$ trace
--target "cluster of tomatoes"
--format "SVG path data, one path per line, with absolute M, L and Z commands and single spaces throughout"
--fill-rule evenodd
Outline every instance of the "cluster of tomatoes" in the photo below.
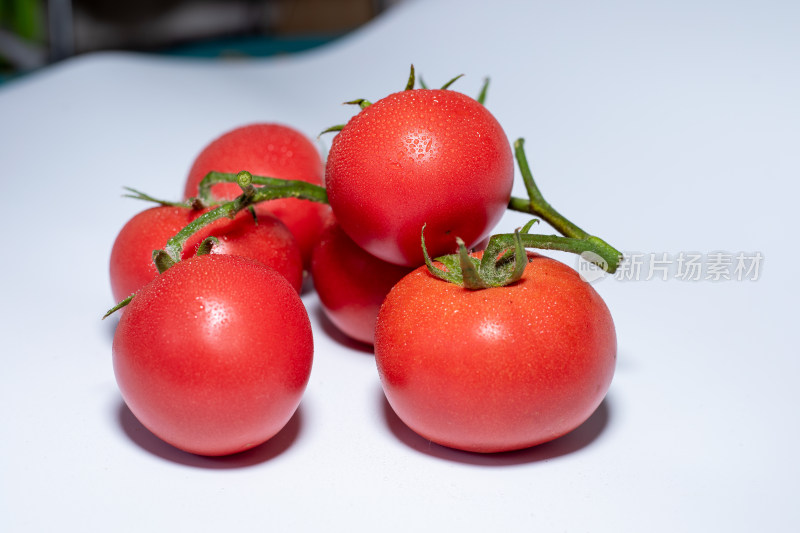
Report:
M 410 428 L 434 442 L 469 451 L 492 452 L 526 448 L 561 436 L 584 422 L 602 401 L 613 375 L 617 346 L 611 316 L 601 298 L 574 270 L 559 262 L 521 249 L 467 254 L 466 249 L 484 244 L 509 204 L 514 173 L 514 156 L 503 129 L 481 102 L 449 89 L 407 89 L 373 103 L 358 101 L 362 109 L 337 132 L 324 164 L 311 140 L 288 126 L 258 123 L 229 131 L 206 146 L 193 163 L 185 185 L 185 203 L 157 205 L 138 214 L 121 229 L 111 253 L 110 274 L 114 298 L 125 302 L 113 342 L 113 367 L 123 398 L 135 416 L 158 437 L 181 449 L 206 456 L 236 453 L 265 442 L 282 429 L 296 410 L 310 377 L 313 355 L 312 327 L 300 296 L 304 276 L 310 276 L 326 314 L 344 334 L 374 347 L 379 376 L 390 405 Z M 465 279 L 481 270 L 515 272 L 514 278 L 482 289 L 446 277 L 461 269 Z M 437 264 L 429 259 L 462 251 Z M 300 181 L 312 194 L 297 193 Z

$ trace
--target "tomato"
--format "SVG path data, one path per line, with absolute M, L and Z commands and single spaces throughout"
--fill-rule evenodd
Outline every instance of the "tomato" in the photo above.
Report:
M 138 290 L 159 274 L 151 258 L 154 250 L 163 249 L 167 241 L 193 220 L 206 211 L 198 211 L 183 207 L 159 206 L 140 212 L 124 225 L 117 237 L 112 248 L 109 269 L 112 291 L 115 301 L 120 301 Z M 183 259 L 193 255 L 201 241 L 212 234 L 221 240 L 212 249 L 212 253 L 240 255 L 257 260 L 281 273 L 299 293 L 301 288 L 303 267 L 299 248 L 293 236 L 281 222 L 270 215 L 259 215 L 257 224 L 249 212 L 240 212 L 235 219 L 220 219 L 196 233 L 184 245 Z
M 225 133 L 206 146 L 196 158 L 189 172 L 185 187 L 185 199 L 197 195 L 198 185 L 208 172 L 215 171 L 227 173 L 237 173 L 245 169 L 254 175 L 305 181 L 317 185 L 322 185 L 323 165 L 316 147 L 301 133 L 289 127 L 277 124 L 257 123 L 233 129 Z M 273 214 L 286 225 L 298 241 L 305 266 L 309 264 L 311 251 L 319 236 L 324 219 L 330 209 L 326 205 L 306 200 L 287 198 L 263 202 L 255 206 L 257 214 Z M 224 183 L 212 186 L 212 192 L 218 199 L 231 199 L 241 194 L 241 189 L 235 183 Z
M 422 266 L 401 280 L 390 292 L 380 310 L 376 331 L 375 356 L 386 398 L 400 419 L 419 435 L 445 446 L 476 452 L 499 452 L 525 448 L 560 437 L 582 424 L 601 403 L 612 381 L 616 358 L 616 337 L 612 318 L 602 298 L 573 269 L 553 259 L 531 254 L 521 280 L 507 286 L 473 291 L 435 278 Z
M 183 258 L 185 259 L 195 254 L 198 246 L 207 236 L 216 236 L 220 241 L 211 248 L 211 254 L 221 254 L 236 255 L 251 258 L 279 272 L 299 294 L 303 280 L 303 267 L 300 249 L 294 237 L 286 226 L 274 216 L 261 214 L 254 218 L 249 211 L 242 211 L 233 219 L 222 218 L 205 227 L 190 238 L 184 247 Z
M 353 339 L 369 344 L 374 342 L 375 325 L 380 306 L 393 285 L 412 269 L 388 263 L 371 255 L 354 243 L 331 217 L 313 251 L 311 265 L 311 273 L 315 288 L 325 314 L 338 329 Z
M 231 255 L 202 255 L 177 263 L 138 292 L 120 319 L 113 341 L 113 368 L 124 400 L 139 421 L 161 439 L 185 451 L 203 455 L 225 455 L 242 451 L 264 442 L 276 434 L 288 422 L 298 406 L 308 381 L 312 365 L 313 343 L 310 322 L 300 297 L 292 286 L 276 272 L 255 261 Z
M 164 247 L 167 241 L 195 218 L 200 212 L 188 208 L 165 206 L 157 206 L 138 213 L 123 226 L 116 238 L 112 248 L 109 265 L 109 270 L 112 292 L 115 301 L 120 301 L 137 291 L 157 276 L 158 272 L 152 258 L 153 251 Z
M 393 94 L 367 107 L 349 121 L 333 140 L 326 167 L 326 187 L 330 204 L 341 227 L 359 246 L 387 262 L 415 267 L 423 263 L 420 241 L 421 227 L 426 224 L 426 243 L 432 257 L 452 252 L 455 246 L 455 237 L 461 237 L 469 248 L 489 234 L 506 209 L 511 193 L 514 168 L 510 145 L 499 123 L 481 104 L 469 97 L 455 91 L 417 89 Z

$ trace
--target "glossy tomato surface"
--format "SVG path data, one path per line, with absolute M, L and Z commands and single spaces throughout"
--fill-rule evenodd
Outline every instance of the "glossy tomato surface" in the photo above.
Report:
M 250 212 L 246 210 L 238 213 L 234 219 L 222 218 L 201 229 L 188 240 L 184 247 L 183 258 L 185 259 L 195 255 L 198 247 L 205 238 L 212 236 L 217 237 L 218 241 L 211 249 L 211 254 L 223 254 L 243 256 L 257 261 L 275 270 L 283 276 L 299 294 L 303 280 L 303 265 L 299 245 L 289 229 L 277 218 L 265 213 L 259 214 L 254 218 Z
M 157 206 L 138 213 L 125 224 L 118 234 L 113 245 L 109 262 L 109 272 L 113 298 L 118 302 L 136 292 L 158 275 L 152 256 L 154 250 L 163 249 L 167 241 L 198 216 L 199 212 L 183 207 Z
M 471 291 L 433 277 L 423 266 L 396 284 L 380 310 L 376 332 L 375 355 L 386 398 L 400 419 L 419 435 L 445 446 L 476 452 L 496 452 L 520 449 L 549 441 L 570 432 L 584 422 L 601 403 L 611 383 L 616 359 L 616 334 L 610 312 L 596 291 L 579 277 L 577 272 L 558 261 L 531 254 L 522 280 L 506 287 Z
M 508 139 L 496 119 L 474 99 L 454 91 L 417 89 L 393 94 L 371 105 L 352 118 L 333 140 L 326 167 L 326 186 L 331 207 L 344 231 L 358 244 L 372 254 L 388 262 L 415 267 L 424 263 L 419 237 L 424 223 L 427 247 L 432 257 L 452 252 L 456 237 L 461 237 L 469 248 L 486 236 L 500 219 L 509 201 L 513 178 L 513 159 Z
M 313 281 L 325 314 L 338 329 L 350 337 L 364 343 L 373 344 L 378 311 L 384 299 L 394 285 L 413 269 L 388 263 L 371 255 L 354 243 L 331 217 L 312 255 L 311 270 Z
M 223 134 L 204 148 L 196 158 L 188 174 L 184 194 L 188 198 L 196 195 L 200 181 L 211 171 L 234 173 L 246 170 L 252 174 L 283 179 L 300 180 L 321 186 L 324 169 L 319 153 L 313 143 L 301 133 L 294 129 L 284 125 L 269 123 L 257 123 L 236 128 Z M 256 206 L 257 213 L 269 213 L 280 219 L 289 229 L 298 241 L 305 264 L 309 263 L 311 251 L 319 236 L 324 219 L 329 210 L 329 206 L 305 200 L 286 198 L 261 203 Z M 231 183 L 212 186 L 212 192 L 218 199 L 231 199 L 241 194 L 240 186 Z
M 288 422 L 298 406 L 309 378 L 313 354 L 313 341 L 308 315 L 295 289 L 278 273 L 252 260 L 230 255 L 204 255 L 179 262 L 137 293 L 120 319 L 113 341 L 113 367 L 124 401 L 140 422 L 161 439 L 188 452 L 205 455 L 224 455 L 243 451 L 270 439 Z

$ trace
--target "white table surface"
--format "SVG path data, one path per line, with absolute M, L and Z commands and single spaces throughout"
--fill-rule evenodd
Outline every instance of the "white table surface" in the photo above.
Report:
M 0 406 L 0 531 L 601 531 L 618 532 L 797 531 L 799 521 L 797 296 L 798 244 L 790 232 L 800 191 L 800 4 L 790 1 L 425 2 L 411 0 L 345 38 L 309 53 L 256 61 L 189 61 L 114 52 L 76 58 L 0 87 L 0 163 L 3 205 Z M 354 113 L 340 102 L 360 97 L 372 99 L 403 88 L 412 61 L 430 86 L 465 72 L 454 88 L 475 96 L 486 74 L 493 80 L 487 103 L 512 139 L 523 136 L 539 184 L 548 200 L 579 223 L 623 250 L 645 254 L 640 280 L 603 279 L 594 285 L 610 306 L 618 329 L 618 368 L 608 396 L 596 414 L 575 432 L 552 443 L 515 453 L 480 455 L 449 450 L 416 437 L 392 413 L 383 399 L 372 354 L 340 337 L 323 318 L 314 292 L 303 295 L 315 330 L 315 360 L 309 386 L 296 416 L 277 437 L 253 451 L 219 460 L 192 456 L 160 442 L 136 421 L 121 401 L 111 368 L 111 341 L 116 321 L 99 319 L 112 302 L 107 275 L 108 254 L 118 229 L 145 204 L 120 197 L 124 184 L 177 200 L 192 159 L 208 141 L 230 128 L 254 121 L 284 122 L 312 136 Z M 682 281 L 674 278 L 679 252 L 696 252 L 709 261 L 718 252 L 762 256 L 757 279 Z M 670 260 L 669 280 L 646 279 L 652 253 Z M 509 232 L 526 218 L 509 212 L 498 229 Z M 574 256 L 554 255 L 575 266 Z

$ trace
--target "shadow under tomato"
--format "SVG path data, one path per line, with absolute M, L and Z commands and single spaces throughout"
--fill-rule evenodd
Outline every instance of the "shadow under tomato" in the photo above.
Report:
M 211 469 L 228 469 L 249 467 L 269 461 L 287 450 L 298 439 L 302 426 L 302 406 L 298 408 L 285 427 L 267 442 L 245 451 L 235 454 L 217 457 L 208 457 L 189 453 L 174 447 L 158 438 L 139 422 L 124 402 L 120 401 L 117 412 L 118 423 L 126 435 L 137 445 L 148 452 L 165 460 L 188 466 Z
M 545 461 L 573 453 L 588 446 L 599 437 L 608 425 L 610 417 L 610 409 L 608 397 L 604 400 L 592 415 L 580 426 L 571 432 L 555 440 L 522 450 L 486 454 L 459 450 L 436 444 L 422 437 L 409 428 L 396 414 L 386 399 L 383 391 L 379 390 L 383 408 L 384 420 L 391 432 L 403 443 L 418 452 L 441 459 L 467 464 L 486 466 L 508 466 Z
M 303 273 L 301 288 L 299 295 L 302 297 L 310 294 L 315 291 L 312 278 L 309 272 L 306 269 Z
M 321 304 L 317 303 L 312 309 L 322 329 L 326 335 L 340 345 L 351 350 L 363 353 L 370 356 L 374 356 L 374 349 L 372 345 L 355 340 L 340 331 L 328 317 L 323 309 Z

